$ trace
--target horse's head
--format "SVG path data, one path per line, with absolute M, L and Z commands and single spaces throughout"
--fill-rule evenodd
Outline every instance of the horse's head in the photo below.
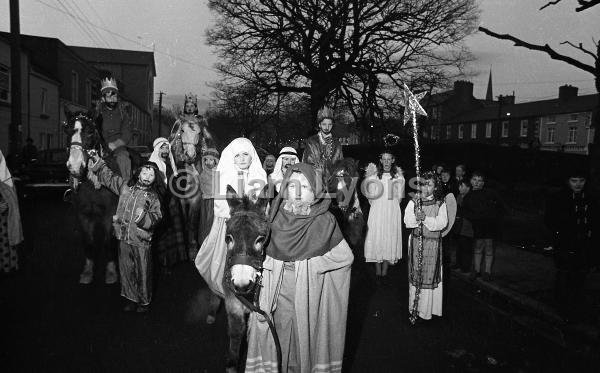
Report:
M 356 161 L 352 158 L 345 158 L 335 162 L 331 169 L 331 176 L 328 182 L 328 190 L 331 192 L 336 194 L 335 205 L 345 212 L 354 201 L 353 200 L 355 194 L 354 192 L 358 182 L 359 173 L 358 170 L 358 161 Z
M 269 233 L 269 226 L 265 212 L 268 199 L 260 198 L 255 202 L 247 196 L 239 197 L 232 187 L 228 185 L 227 192 L 227 199 L 230 209 L 230 217 L 226 224 L 227 264 L 225 278 L 225 285 L 238 294 L 244 295 L 252 292 L 258 283 L 262 272 L 262 263 L 264 259 L 264 246 L 267 241 Z
M 86 168 L 88 157 L 88 151 L 98 148 L 100 139 L 96 124 L 92 118 L 91 113 L 79 112 L 73 113 L 65 109 L 65 113 L 67 118 L 64 129 L 68 139 L 68 145 L 69 157 L 66 165 L 71 175 L 75 178 L 80 178 L 84 173 Z

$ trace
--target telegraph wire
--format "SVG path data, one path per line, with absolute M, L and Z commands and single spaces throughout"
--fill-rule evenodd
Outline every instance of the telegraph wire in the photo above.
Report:
M 98 13 L 95 9 L 92 2 L 89 1 L 91 0 L 86 0 L 88 4 L 89 7 L 92 11 L 96 17 L 101 23 L 105 28 L 109 28 L 108 27 L 101 16 Z M 121 48 L 121 45 L 117 38 L 114 35 L 110 34 L 111 37 L 115 42 L 118 47 Z
M 69 1 L 70 0 L 66 0 L 64 1 L 70 2 L 82 17 L 87 21 L 84 23 L 88 29 L 94 33 L 108 48 L 112 48 L 109 44 L 100 33 L 97 29 L 88 26 L 91 22 L 90 20 L 80 7 L 78 6 L 76 1 L 75 0 Z
M 190 61 L 167 52 L 155 48 L 153 52 L 170 57 L 171 59 L 179 61 L 190 65 L 199 67 L 217 72 L 219 72 L 213 68 L 200 64 Z M 135 40 L 118 33 L 106 28 L 97 25 L 91 22 L 90 25 L 122 39 L 128 41 L 144 48 L 149 49 L 148 47 L 141 43 Z M 53 9 L 57 11 L 65 14 L 69 14 L 69 13 L 61 9 L 40 0 L 35 0 L 39 3 Z M 79 18 L 74 16 L 72 17 Z
M 65 10 L 61 10 L 61 12 L 65 13 L 71 17 L 71 21 L 84 33 L 85 33 L 90 40 L 98 47 L 99 47 L 98 41 L 91 35 L 89 31 L 82 26 L 78 18 L 73 15 L 61 0 L 57 0 L 58 4 Z

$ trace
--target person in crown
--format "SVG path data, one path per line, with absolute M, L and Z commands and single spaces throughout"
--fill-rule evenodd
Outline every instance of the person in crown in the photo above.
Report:
M 183 147 L 187 146 L 174 136 L 181 131 L 182 126 L 187 126 L 190 132 L 194 133 L 198 138 L 197 148 L 199 148 L 201 153 L 197 155 L 197 159 L 200 159 L 205 151 L 210 147 L 215 147 L 214 141 L 212 136 L 208 130 L 208 125 L 204 117 L 199 114 L 197 96 L 191 93 L 185 95 L 183 111 L 174 123 L 171 131 L 171 135 L 169 139 L 175 147 Z M 196 159 L 188 159 L 187 152 L 175 150 L 176 162 L 178 163 L 182 162 L 195 163 Z
M 323 181 L 328 181 L 330 177 L 331 169 L 334 163 L 339 160 L 343 159 L 343 154 L 341 145 L 339 141 L 333 137 L 332 133 L 334 117 L 334 112 L 329 107 L 325 106 L 317 112 L 318 133 L 306 139 L 304 152 L 302 158 L 302 162 L 310 164 L 317 170 L 321 172 L 323 176 Z
M 93 117 L 95 121 L 101 119 L 101 134 L 109 150 L 114 154 L 120 175 L 123 179 L 128 180 L 131 176 L 131 160 L 128 153 L 127 146 L 131 140 L 132 136 L 132 122 L 130 114 L 130 107 L 119 100 L 119 91 L 115 78 L 106 78 L 101 81 L 101 98 L 93 112 Z

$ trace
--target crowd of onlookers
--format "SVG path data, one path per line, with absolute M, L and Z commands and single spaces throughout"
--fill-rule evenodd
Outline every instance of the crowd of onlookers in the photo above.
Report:
M 563 174 L 564 185 L 559 191 L 548 196 L 544 211 L 544 225 L 551 233 L 551 241 L 548 249 L 552 251 L 556 268 L 555 287 L 555 298 L 558 308 L 565 320 L 571 320 L 581 318 L 581 308 L 585 303 L 584 291 L 588 274 L 600 264 L 600 250 L 597 246 L 596 237 L 600 223 L 598 202 L 588 183 L 588 173 L 585 168 L 575 165 Z M 451 246 L 456 247 L 456 259 L 451 268 L 467 273 L 472 281 L 481 275 L 483 281 L 491 281 L 495 249 L 494 241 L 501 236 L 501 222 L 507 211 L 506 206 L 498 193 L 486 185 L 486 175 L 479 171 L 469 172 L 465 165 L 460 164 L 453 170 L 442 165 L 437 165 L 432 168 L 440 177 L 447 193 L 451 193 L 455 196 L 457 204 L 456 220 L 450 234 L 444 238 L 446 261 L 450 261 L 449 256 Z

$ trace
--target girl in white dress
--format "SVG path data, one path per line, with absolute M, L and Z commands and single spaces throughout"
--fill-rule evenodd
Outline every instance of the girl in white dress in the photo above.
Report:
M 395 264 L 402 256 L 402 213 L 400 205 L 405 191 L 405 180 L 401 169 L 396 166 L 394 156 L 390 153 L 386 152 L 381 155 L 380 162 L 380 168 L 371 163 L 367 169 L 366 190 L 371 206 L 368 218 L 368 228 L 364 248 L 365 261 L 375 263 L 376 276 L 378 284 L 385 281 L 389 264 Z

